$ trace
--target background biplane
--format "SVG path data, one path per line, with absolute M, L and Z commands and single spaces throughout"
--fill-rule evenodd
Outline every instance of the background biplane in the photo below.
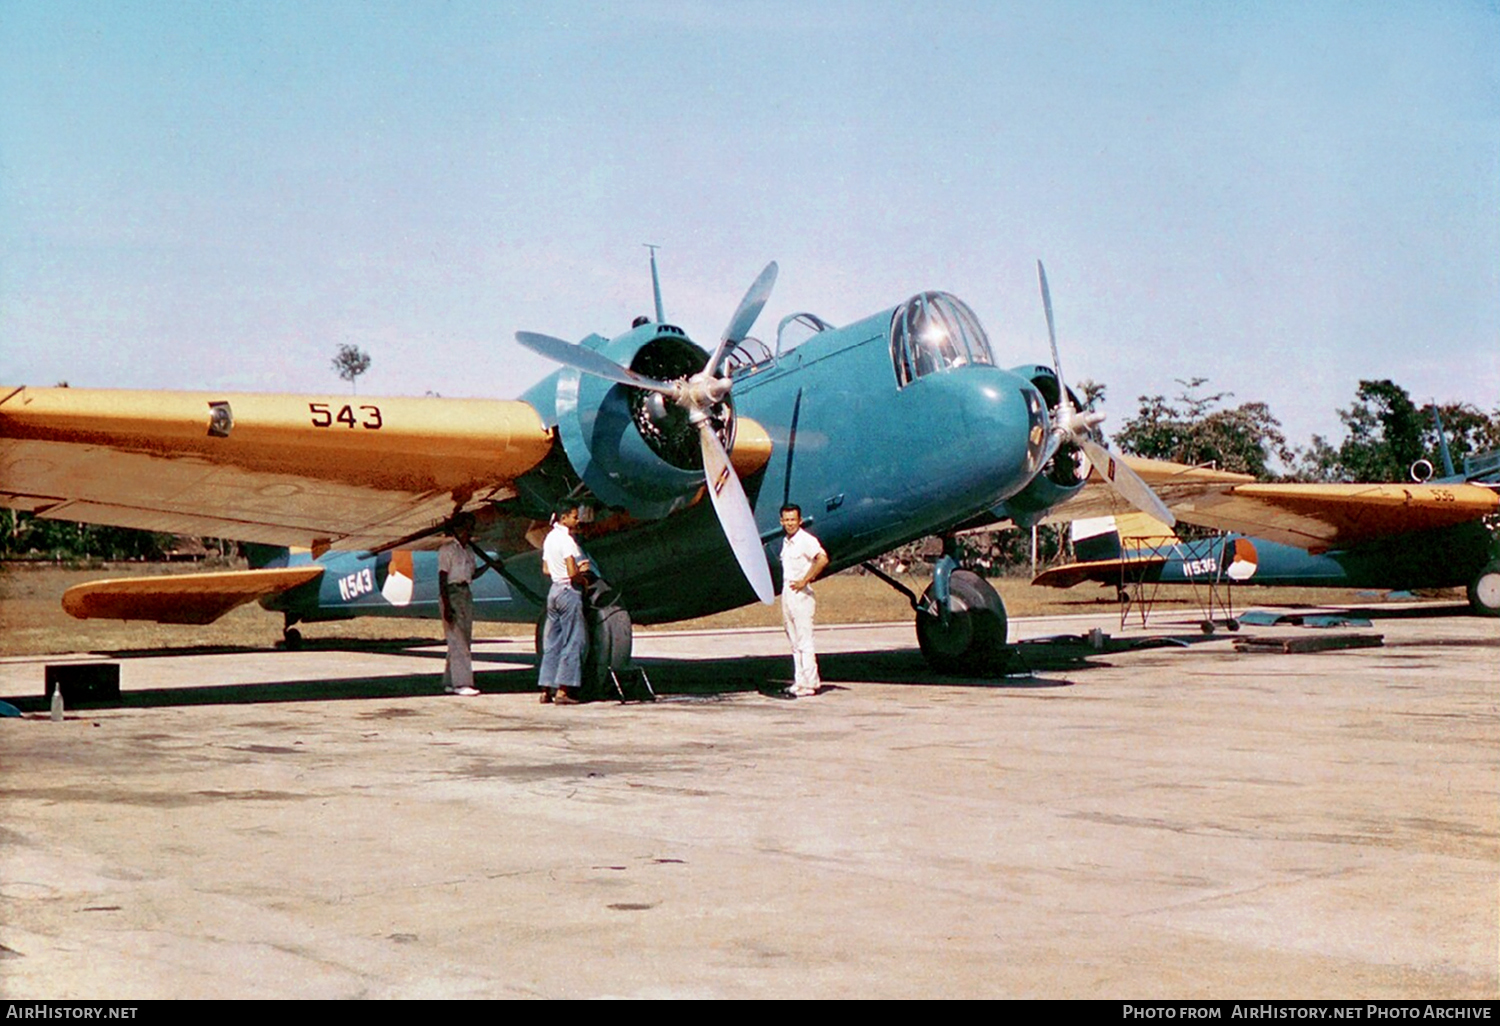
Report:
M 633 622 L 664 623 L 774 598 L 779 506 L 796 502 L 832 557 L 831 571 L 853 566 L 917 538 L 984 523 L 1031 523 L 1080 489 L 1087 464 L 1131 502 L 1171 520 L 1146 483 L 1105 449 L 1062 381 L 1045 272 L 1037 264 L 1054 363 L 1001 369 L 976 315 L 957 297 L 933 290 L 841 328 L 805 312 L 782 319 L 772 347 L 748 336 L 775 282 L 774 263 L 752 284 L 711 353 L 661 314 L 611 338 L 593 334 L 578 343 L 522 332 L 516 340 L 564 365 L 516 400 L 146 392 L 19 387 L 0 393 L 0 503 L 46 517 L 309 549 L 248 572 L 83 586 L 69 600 L 76 614 L 121 617 L 211 617 L 253 597 L 286 612 L 287 623 L 358 615 L 435 613 L 435 548 L 458 513 L 476 516 L 476 540 L 497 572 L 481 576 L 476 612 L 491 619 L 533 623 L 541 611 L 540 541 L 553 503 L 565 497 L 585 502 L 593 514 L 581 531 L 583 544 Z M 976 574 L 943 568 L 926 597 L 914 603 L 921 649 L 938 668 L 962 671 L 1003 657 L 1007 621 L 999 595 Z

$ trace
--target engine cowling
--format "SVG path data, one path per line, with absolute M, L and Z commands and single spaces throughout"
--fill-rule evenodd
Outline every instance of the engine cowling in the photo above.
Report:
M 702 451 L 696 427 L 687 411 L 656 392 L 615 383 L 569 368 L 559 373 L 556 389 L 556 417 L 563 448 L 576 473 L 599 500 L 639 518 L 660 518 L 689 503 L 703 484 Z M 710 355 L 673 325 L 647 323 L 611 340 L 586 340 L 584 344 L 637 373 L 663 382 L 690 376 L 705 366 Z M 707 411 L 712 427 L 727 451 L 733 447 L 736 425 L 732 401 L 727 397 Z
M 1021 491 L 1004 502 L 1005 512 L 1018 524 L 1026 527 L 1052 507 L 1066 500 L 1081 488 L 1088 475 L 1088 466 L 1079 447 L 1071 442 L 1064 441 L 1053 456 Z M 1062 385 L 1053 369 L 1044 365 L 1025 365 L 1011 369 L 1014 373 L 1029 380 L 1041 395 L 1048 410 L 1055 410 L 1061 397 Z M 1075 406 L 1080 405 L 1075 393 L 1069 388 L 1068 393 Z

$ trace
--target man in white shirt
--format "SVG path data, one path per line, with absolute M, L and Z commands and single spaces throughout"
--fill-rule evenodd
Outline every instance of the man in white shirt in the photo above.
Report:
M 547 600 L 546 617 L 538 681 L 541 703 L 576 704 L 587 637 L 583 600 L 583 591 L 590 562 L 572 534 L 579 524 L 580 512 L 577 504 L 565 500 L 557 505 L 552 519 L 553 527 L 544 541 L 542 569 L 551 582 Z
M 811 584 L 828 565 L 828 557 L 820 542 L 803 527 L 800 506 L 789 504 L 782 507 L 780 520 L 784 531 L 781 558 L 783 586 L 782 605 L 784 626 L 791 645 L 794 660 L 795 680 L 785 693 L 792 697 L 806 697 L 817 693 L 820 683 L 813 637 L 815 602 Z
M 474 554 L 471 549 L 473 518 L 466 514 L 457 518 L 452 527 L 452 535 L 440 549 L 438 565 L 439 603 L 443 621 L 447 652 L 443 680 L 445 693 L 469 697 L 481 694 L 474 686 L 471 653 L 473 613 L 471 582 L 476 575 Z

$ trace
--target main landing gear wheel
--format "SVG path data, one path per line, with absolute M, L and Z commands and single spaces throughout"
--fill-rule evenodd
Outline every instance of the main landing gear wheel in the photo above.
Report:
M 1500 559 L 1487 565 L 1467 587 L 1467 596 L 1473 610 L 1480 615 L 1500 617 Z
M 1010 656 L 1007 644 L 1007 618 L 1002 599 L 984 579 L 969 571 L 957 570 L 950 577 L 950 614 L 946 626 L 939 615 L 919 612 L 916 619 L 918 641 L 924 658 L 936 671 L 957 675 L 1003 672 Z M 924 605 L 931 600 L 931 587 L 924 595 Z
M 583 687 L 581 696 L 586 700 L 597 700 L 612 697 L 615 693 L 610 677 L 612 673 L 620 673 L 633 665 L 633 624 L 628 612 L 622 606 L 610 606 L 602 609 L 590 609 L 587 619 L 589 629 L 588 648 L 582 670 Z
M 633 622 L 627 610 L 617 605 L 589 608 L 585 614 L 587 641 L 581 673 L 580 696 L 586 701 L 593 701 L 612 696 L 613 692 L 609 679 L 611 673 L 620 673 L 633 666 Z M 534 641 L 538 664 L 543 654 L 546 618 L 544 614 L 536 623 Z

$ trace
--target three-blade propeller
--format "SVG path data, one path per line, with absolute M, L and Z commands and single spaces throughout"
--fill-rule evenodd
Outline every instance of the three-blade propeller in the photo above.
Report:
M 1054 410 L 1051 434 L 1041 464 L 1045 465 L 1057 452 L 1064 441 L 1070 441 L 1081 449 L 1096 472 L 1132 505 L 1169 526 L 1175 526 L 1175 516 L 1141 477 L 1094 438 L 1092 429 L 1106 418 L 1102 413 L 1080 411 L 1073 406 L 1061 367 L 1049 288 L 1043 264 L 1038 259 L 1038 274 L 1054 364 L 1060 390 L 1059 402 Z
M 659 393 L 684 409 L 698 431 L 707 489 L 717 517 L 746 578 L 763 604 L 774 603 L 774 588 L 753 510 L 710 417 L 710 411 L 729 396 L 733 381 L 719 373 L 728 354 L 747 334 L 768 300 L 778 272 L 774 261 L 763 270 L 740 303 L 715 350 L 702 370 L 688 377 L 666 382 L 645 377 L 587 348 L 554 337 L 519 331 L 515 338 L 522 345 L 560 364 L 616 383 Z

